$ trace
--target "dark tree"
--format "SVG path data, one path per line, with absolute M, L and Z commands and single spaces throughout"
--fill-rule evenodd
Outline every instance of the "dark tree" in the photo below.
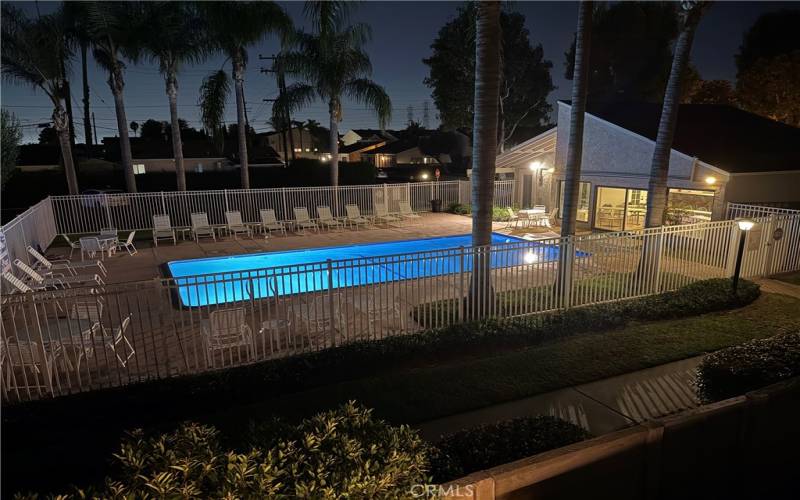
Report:
M 38 143 L 44 145 L 58 145 L 59 143 L 58 133 L 56 129 L 49 126 L 42 129 L 41 130 L 38 137 Z
M 716 104 L 736 106 L 736 97 L 734 89 L 730 81 L 724 80 L 698 80 L 688 91 L 684 102 L 694 104 Z
M 678 34 L 677 4 L 673 2 L 620 2 L 612 4 L 597 3 L 593 15 L 589 88 L 588 100 L 592 102 L 617 100 L 658 102 L 662 99 L 672 62 L 672 45 Z M 571 81 L 574 71 L 574 43 L 566 54 L 565 77 Z
M 540 127 L 548 122 L 551 108 L 546 99 L 549 93 L 554 89 L 550 74 L 552 63 L 544 59 L 542 44 L 532 45 L 528 31 L 524 26 L 525 16 L 514 12 L 502 12 L 500 16 L 502 35 L 502 50 L 498 147 L 500 152 L 519 127 Z M 457 17 L 442 27 L 432 45 L 433 54 L 422 61 L 430 67 L 430 74 L 423 82 L 433 90 L 433 95 L 443 126 L 450 129 L 464 128 L 471 129 L 473 125 L 473 99 L 474 95 L 476 7 L 473 3 L 459 8 Z
M 166 122 L 149 119 L 142 124 L 140 129 L 141 131 L 140 137 L 145 140 L 159 142 L 166 142 L 167 138 L 165 131 L 167 124 Z
M 755 64 L 741 75 L 737 83 L 737 97 L 743 108 L 758 114 L 800 128 L 800 86 L 798 86 L 798 75 L 800 75 L 800 49 L 790 54 L 785 54 L 770 58 L 759 59 Z
M 759 59 L 769 59 L 780 55 L 789 54 L 800 49 L 800 10 L 794 9 L 785 9 L 775 12 L 767 13 L 758 18 L 754 24 L 745 34 L 738 53 L 735 57 L 738 71 L 737 78 L 741 78 L 744 73 L 755 65 Z

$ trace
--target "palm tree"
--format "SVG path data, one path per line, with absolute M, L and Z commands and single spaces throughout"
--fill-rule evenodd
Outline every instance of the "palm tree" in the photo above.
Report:
M 136 16 L 127 2 L 89 2 L 82 5 L 85 10 L 85 30 L 92 45 L 95 62 L 109 74 L 107 81 L 114 99 L 121 158 L 127 191 L 133 193 L 138 192 L 133 168 L 131 148 L 123 94 L 125 65 L 121 59 L 122 53 L 138 42 L 132 38 L 134 31 L 130 28 L 130 19 Z
M 186 178 L 177 105 L 178 87 L 178 74 L 184 65 L 202 62 L 210 52 L 209 44 L 204 39 L 203 24 L 194 5 L 189 3 L 161 2 L 143 2 L 135 6 L 138 10 L 137 22 L 141 38 L 129 47 L 130 58 L 136 62 L 145 59 L 158 63 L 159 69 L 165 80 L 166 93 L 169 101 L 172 143 L 178 190 L 186 191 Z
M 87 146 L 87 155 L 90 151 L 88 147 L 94 144 L 91 129 L 90 96 L 90 90 L 88 80 L 88 52 L 91 41 L 88 31 L 86 11 L 87 2 L 64 2 L 64 9 L 67 17 L 68 27 L 71 32 L 70 39 L 76 43 L 80 51 L 81 59 L 82 90 L 84 141 Z
M 226 55 L 231 62 L 236 100 L 238 131 L 238 142 L 242 188 L 246 189 L 250 187 L 248 164 L 244 86 L 244 74 L 248 60 L 247 47 L 258 43 L 269 33 L 288 33 L 292 22 L 282 8 L 273 2 L 198 2 L 199 11 L 205 21 L 204 26 L 210 44 L 218 51 Z M 201 88 L 201 110 L 203 125 L 213 134 L 218 134 L 222 126 L 225 104 L 230 87 L 227 74 L 221 69 L 210 75 L 205 79 Z
M 130 128 L 134 133 L 135 136 L 139 135 L 138 134 L 139 125 L 138 122 L 134 121 L 133 120 L 130 124 Z
M 476 34 L 476 63 L 475 72 L 473 162 L 472 187 L 472 241 L 473 247 L 489 248 L 491 244 L 495 164 L 497 148 L 497 135 L 500 79 L 501 35 L 499 19 L 500 13 L 500 2 L 485 1 L 477 3 Z M 473 271 L 470 288 L 473 310 L 479 314 L 489 312 L 493 302 L 490 275 L 490 251 L 476 250 L 473 256 Z
M 363 50 L 363 46 L 371 37 L 369 26 L 361 23 L 347 25 L 351 3 L 340 1 L 315 1 L 306 3 L 304 10 L 314 28 L 312 34 L 296 33 L 292 40 L 295 50 L 281 54 L 280 61 L 287 74 L 299 77 L 302 81 L 289 85 L 285 92 L 276 102 L 275 106 L 289 112 L 307 105 L 318 98 L 327 103 L 330 121 L 331 185 L 338 186 L 338 125 L 343 116 L 342 101 L 345 96 L 370 107 L 376 112 L 381 128 L 391 119 L 391 101 L 384 88 L 369 79 L 372 69 L 369 57 Z
M 52 115 L 53 125 L 57 132 L 62 156 L 69 194 L 78 194 L 78 184 L 72 154 L 68 114 L 65 109 L 65 88 L 64 75 L 68 72 L 71 53 L 66 41 L 63 9 L 59 9 L 52 14 L 41 16 L 35 21 L 28 20 L 21 11 L 5 2 L 2 6 L 2 73 L 4 80 L 28 84 L 45 93 L 51 101 L 54 109 Z
M 678 116 L 682 83 L 689 61 L 692 44 L 696 28 L 703 13 L 709 6 L 709 2 L 683 1 L 681 5 L 680 22 L 680 32 L 675 45 L 671 69 L 665 92 L 651 167 L 647 201 L 646 227 L 657 227 L 663 225 L 667 198 L 667 182 L 669 167 L 669 158 Z
M 573 73 L 572 99 L 570 113 L 569 132 L 569 138 L 565 168 L 565 179 L 561 233 L 562 237 L 573 236 L 575 232 L 575 225 L 577 213 L 577 203 L 582 156 L 583 135 L 588 85 L 589 64 L 593 3 L 589 1 L 579 2 L 578 13 L 578 22 L 575 40 L 575 53 Z

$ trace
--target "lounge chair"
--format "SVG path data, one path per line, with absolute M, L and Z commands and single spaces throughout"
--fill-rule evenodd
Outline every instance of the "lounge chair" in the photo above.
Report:
M 276 219 L 275 211 L 272 209 L 260 209 L 260 215 L 261 223 L 260 227 L 263 232 L 270 233 L 274 230 L 285 234 L 286 230 L 285 224 Z
M 354 226 L 355 226 L 357 230 L 359 226 L 363 226 L 367 227 L 372 225 L 372 221 L 368 218 L 361 215 L 359 206 L 354 204 L 345 205 L 346 216 L 345 219 L 345 223 Z
M 319 217 L 318 220 L 319 224 L 329 229 L 334 228 L 340 228 L 343 226 L 342 222 L 336 219 L 332 214 L 329 206 L 317 206 L 317 212 Z
M 196 212 L 191 214 L 191 230 L 196 242 L 199 242 L 200 237 L 209 237 L 216 241 L 216 236 L 214 228 L 209 224 L 207 214 L 204 212 Z
M 399 215 L 401 219 L 408 220 L 418 220 L 422 218 L 422 216 L 412 210 L 411 206 L 409 201 L 405 200 L 399 202 L 399 208 L 400 210 Z
M 512 226 L 517 227 L 519 223 L 520 218 L 511 207 L 507 207 L 506 210 L 508 217 L 506 228 L 508 228 Z
M 172 240 L 173 244 L 177 244 L 177 241 L 175 231 L 172 227 L 169 215 L 165 214 L 153 215 L 153 240 L 155 245 L 157 246 L 159 240 Z
M 36 342 L 24 340 L 20 342 L 13 337 L 0 342 L 0 350 L 3 360 L 2 364 L 4 369 L 3 380 L 6 389 L 14 390 L 37 391 L 44 390 L 52 394 L 52 379 L 53 373 L 52 366 L 57 356 L 61 354 L 60 346 L 51 351 L 45 349 Z M 15 367 L 22 372 L 18 377 L 15 373 Z M 25 371 L 30 369 L 30 375 Z
M 107 276 L 107 270 L 100 260 L 85 262 L 73 262 L 67 259 L 60 259 L 52 260 L 48 259 L 38 251 L 32 247 L 28 245 L 27 250 L 31 256 L 33 256 L 37 263 L 36 269 L 40 271 L 45 271 L 49 274 L 54 272 L 66 270 L 72 274 L 77 275 L 77 270 L 90 267 L 96 267 L 103 276 Z
M 386 204 L 382 202 L 374 202 L 375 214 L 375 218 L 376 222 L 380 221 L 388 224 L 388 223 L 400 221 L 400 218 L 390 214 L 389 213 L 386 207 Z
M 206 357 L 208 366 L 213 368 L 216 351 L 229 351 L 231 360 L 233 360 L 233 349 L 241 356 L 241 348 L 245 349 L 248 361 L 253 358 L 254 350 L 252 332 L 245 319 L 245 308 L 232 308 L 216 310 L 210 313 L 209 319 L 202 326 L 201 331 L 206 350 Z M 225 357 L 223 352 L 223 362 Z
M 61 234 L 62 237 L 66 242 L 70 248 L 70 252 L 69 256 L 70 260 L 75 249 L 80 249 L 80 244 L 72 241 L 66 234 Z
M 136 231 L 131 231 L 128 236 L 124 242 L 118 242 L 116 246 L 118 250 L 119 249 L 123 249 L 127 251 L 130 256 L 134 255 L 139 252 L 135 247 L 133 242 L 134 242 Z
M 21 293 L 27 293 L 35 291 L 35 289 L 44 289 L 44 287 L 38 287 L 37 285 L 31 286 L 9 272 L 4 272 L 3 277 L 12 287 L 16 292 Z
M 299 319 L 299 323 L 305 327 L 310 342 L 315 349 L 320 349 L 334 346 L 334 337 L 344 330 L 344 323 L 343 305 L 340 293 L 333 291 L 333 296 L 321 295 L 316 295 L 292 307 L 293 314 Z
M 299 229 L 305 232 L 305 230 L 310 228 L 317 232 L 319 231 L 319 227 L 310 217 L 308 211 L 305 207 L 294 207 L 294 211 L 295 219 L 293 223 L 295 231 Z
M 53 274 L 52 277 L 46 278 L 41 275 L 25 263 L 18 259 L 14 261 L 15 266 L 28 276 L 32 283 L 41 288 L 68 288 L 72 285 L 87 285 L 93 283 L 101 286 L 105 286 L 105 284 L 100 276 L 96 274 L 92 275 L 61 275 Z
M 251 238 L 252 238 L 252 229 L 243 223 L 240 211 L 226 211 L 225 214 L 228 232 L 234 234 L 234 239 L 239 234 L 245 234 Z

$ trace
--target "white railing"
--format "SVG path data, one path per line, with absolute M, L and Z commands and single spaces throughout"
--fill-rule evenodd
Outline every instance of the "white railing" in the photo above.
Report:
M 168 214 L 174 227 L 187 227 L 191 225 L 190 213 L 206 211 L 210 224 L 225 224 L 225 211 L 239 210 L 245 223 L 259 222 L 259 209 L 274 209 L 279 220 L 293 219 L 293 207 L 305 207 L 313 217 L 319 205 L 330 206 L 334 215 L 343 215 L 345 204 L 357 204 L 365 215 L 373 214 L 373 202 L 385 201 L 390 212 L 399 212 L 399 201 L 408 200 L 415 211 L 423 212 L 431 210 L 431 199 L 441 199 L 443 209 L 454 203 L 469 203 L 469 197 L 463 200 L 459 181 L 436 182 L 328 187 L 304 187 L 242 190 L 224 190 L 64 196 L 51 197 L 57 232 L 69 234 L 94 233 L 105 227 L 113 227 L 122 230 L 152 230 L 152 216 L 156 214 Z M 498 205 L 510 205 L 513 191 L 513 181 L 497 181 L 495 197 Z
M 44 250 L 49 246 L 57 235 L 50 198 L 46 198 L 28 209 L 0 228 L 0 266 L 3 272 L 10 270 L 11 264 L 16 258 L 29 263 L 29 255 L 26 249 L 30 246 Z
M 757 205 L 753 205 L 734 203 L 728 203 L 727 208 L 726 219 L 747 218 L 754 218 L 767 217 L 771 215 L 795 215 L 800 214 L 800 210 L 773 207 Z
M 730 220 L 634 231 L 516 242 L 486 247 L 463 247 L 399 255 L 319 262 L 241 272 L 150 281 L 7 296 L 3 312 L 2 334 L 5 363 L 12 363 L 2 373 L 4 397 L 11 400 L 34 399 L 240 365 L 328 348 L 354 341 L 407 334 L 489 316 L 510 317 L 644 296 L 674 289 L 695 281 L 732 275 L 740 234 L 735 221 Z M 800 269 L 800 214 L 756 219 L 756 225 L 747 235 L 741 276 L 749 277 Z M 214 339 L 211 319 L 215 317 L 241 335 L 237 338 Z M 480 287 L 470 294 L 471 283 L 483 284 L 488 277 L 493 287 Z M 67 318 L 90 308 L 99 309 L 103 312 Z M 473 273 L 484 262 L 490 270 Z M 130 317 L 124 336 L 117 333 Z M 565 255 L 565 267 L 559 268 L 559 255 Z M 780 240 L 774 238 L 776 228 L 783 230 Z

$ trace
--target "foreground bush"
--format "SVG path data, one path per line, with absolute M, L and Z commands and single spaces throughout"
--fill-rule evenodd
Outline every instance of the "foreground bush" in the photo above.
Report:
M 800 332 L 781 334 L 773 337 L 750 341 L 740 345 L 719 350 L 704 357 L 697 369 L 696 389 L 699 397 L 703 402 L 713 402 L 744 394 L 749 391 L 761 388 L 791 377 L 800 376 Z
M 435 481 L 440 483 L 455 479 L 480 470 L 486 469 L 587 439 L 591 435 L 582 428 L 571 423 L 551 416 L 536 416 L 531 417 L 515 419 L 465 430 L 446 436 L 438 444 L 432 462 L 432 472 Z
M 140 430 L 129 434 L 114 457 L 114 466 L 119 470 L 96 490 L 77 492 L 75 496 L 89 495 L 100 498 L 368 498 L 402 497 L 414 485 L 427 483 L 429 446 L 413 431 L 406 426 L 394 427 L 372 417 L 371 411 L 350 402 L 337 410 L 325 412 L 304 421 L 276 442 L 266 446 L 254 441 L 250 449 L 242 453 L 221 448 L 218 432 L 213 427 L 186 422 L 173 432 L 147 438 Z

